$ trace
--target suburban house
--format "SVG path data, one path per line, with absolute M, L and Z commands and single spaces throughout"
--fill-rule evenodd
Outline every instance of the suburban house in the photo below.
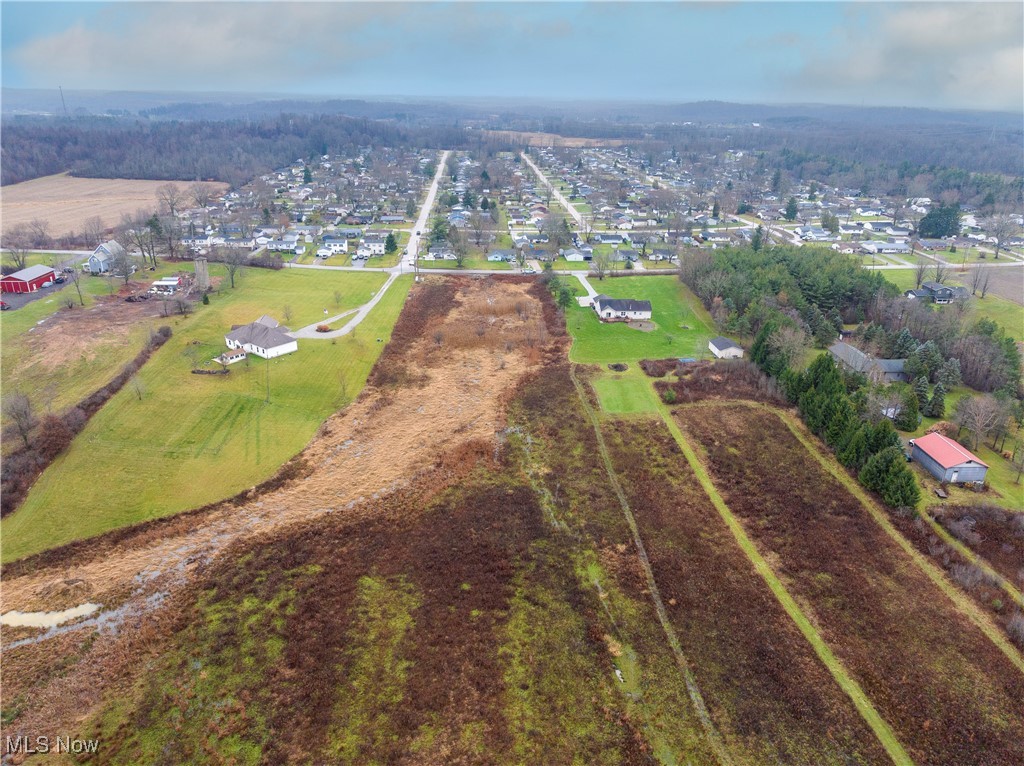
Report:
M 348 238 L 341 235 L 328 235 L 323 237 L 322 248 L 328 250 L 331 254 L 348 253 Z
M 123 247 L 117 241 L 111 240 L 101 244 L 95 249 L 93 254 L 89 257 L 83 266 L 83 270 L 94 275 L 106 273 L 110 271 L 114 261 L 118 258 L 122 257 L 124 253 Z
M 829 351 L 837 362 L 850 371 L 863 374 L 873 383 L 887 383 L 907 381 L 908 377 L 904 371 L 905 359 L 876 359 L 853 346 L 844 342 L 838 342 L 829 347 Z
M 9 293 L 28 293 L 36 291 L 48 282 L 52 283 L 56 276 L 55 270 L 49 266 L 39 265 L 33 265 L 3 277 L 0 281 L 0 292 Z
M 911 246 L 905 242 L 889 241 L 867 241 L 860 243 L 860 248 L 863 253 L 870 254 L 911 254 Z
M 725 337 L 719 336 L 709 341 L 708 348 L 716 358 L 723 359 L 730 359 L 741 358 L 745 355 L 743 349 L 735 342 Z
M 923 282 L 920 288 L 906 291 L 904 294 L 907 298 L 933 302 L 937 304 L 948 304 L 957 298 L 970 296 L 967 289 L 959 286 L 952 287 L 929 281 L 931 282 Z
M 911 452 L 911 459 L 920 463 L 940 482 L 957 483 L 983 482 L 989 466 L 957 442 L 937 432 L 910 440 Z
M 645 300 L 623 299 L 616 299 L 602 294 L 594 297 L 592 305 L 600 318 L 605 321 L 651 320 L 652 316 L 652 306 L 650 302 Z
M 290 331 L 268 315 L 263 315 L 252 323 L 234 327 L 225 337 L 226 346 L 233 351 L 242 351 L 268 359 L 297 351 L 297 341 L 285 333 Z M 221 358 L 227 363 L 245 358 L 235 354 L 226 354 Z

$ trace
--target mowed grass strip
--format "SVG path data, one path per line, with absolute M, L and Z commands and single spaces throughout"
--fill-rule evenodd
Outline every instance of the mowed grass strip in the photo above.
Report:
M 707 495 L 739 545 L 762 578 L 838 684 L 848 696 L 894 763 L 908 765 L 914 763 L 889 724 L 877 710 L 862 688 L 834 653 L 760 552 L 755 544 L 716 488 L 695 450 L 680 430 L 672 414 L 667 407 L 661 406 L 660 410 L 665 423 Z
M 592 308 L 580 307 L 575 301 L 566 312 L 567 327 L 574 340 L 570 354 L 572 361 L 584 363 L 636 362 L 640 359 L 695 356 L 706 355 L 708 340 L 715 335 L 710 317 L 697 298 L 673 274 L 643 277 L 616 277 L 600 281 L 593 277 L 589 281 L 596 291 L 616 298 L 628 298 L 651 301 L 654 330 L 647 332 L 632 328 L 623 323 L 602 323 Z M 564 283 L 578 295 L 586 294 L 575 277 L 562 276 Z
M 78 539 L 85 538 L 133 523 L 176 513 L 227 497 L 264 480 L 305 446 L 323 419 L 356 397 L 388 339 L 412 281 L 411 275 L 399 278 L 354 333 L 335 340 L 299 340 L 299 351 L 268 362 L 258 358 L 232 365 L 229 376 L 192 375 L 190 370 L 224 350 L 223 337 L 233 324 L 248 323 L 266 312 L 281 319 L 284 305 L 292 307 L 292 328 L 315 322 L 326 305 L 339 312 L 365 303 L 383 283 L 387 275 L 374 273 L 250 270 L 234 290 L 228 288 L 188 319 L 171 321 L 175 334 L 139 373 L 142 398 L 129 386 L 116 395 L 90 422 L 69 449 L 48 468 L 33 487 L 21 508 L 2 522 L 4 562 Z M 341 293 L 340 307 L 332 303 L 335 290 Z
M 648 549 L 654 575 L 669 606 L 668 613 L 677 630 L 714 719 L 733 753 L 744 763 L 813 763 L 819 766 L 888 761 L 880 742 L 760 577 L 727 526 L 723 524 L 666 426 L 656 420 L 638 427 L 635 420 L 616 419 L 602 425 L 615 468 L 626 491 Z
M 590 379 L 590 384 L 597 395 L 602 411 L 609 414 L 624 414 L 651 413 L 656 411 L 656 404 L 648 392 L 649 384 L 642 371 L 635 366 L 624 372 L 614 372 L 606 370 Z
M 802 427 L 787 414 L 778 413 L 778 417 L 784 422 L 794 436 L 826 471 L 856 497 L 881 528 L 950 599 L 1000 650 L 1017 669 L 1024 673 L 1024 659 L 986 615 L 958 588 L 949 581 L 942 571 L 913 546 L 911 542 L 895 528 L 889 518 L 867 491 L 820 451 Z M 991 572 L 1010 597 L 1021 603 L 1021 593 L 981 558 L 953 538 L 925 512 L 921 515 L 937 529 L 936 533 L 968 560 Z
M 1015 765 L 1024 762 L 1024 674 L 986 636 L 965 610 L 957 608 L 908 552 L 876 522 L 862 501 L 820 464 L 773 409 L 740 405 L 703 403 L 678 409 L 679 422 L 704 451 L 708 470 L 729 509 L 754 546 L 772 557 L 773 567 L 786 580 L 786 588 L 812 618 L 819 634 L 914 759 L 925 763 L 954 762 L 961 766 Z

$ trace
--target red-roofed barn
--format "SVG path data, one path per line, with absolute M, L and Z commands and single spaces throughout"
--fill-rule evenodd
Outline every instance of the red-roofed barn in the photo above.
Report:
M 983 482 L 989 466 L 957 442 L 938 433 L 932 433 L 910 441 L 912 449 L 911 458 L 921 464 L 937 479 L 943 482 L 956 483 Z
M 56 276 L 55 270 L 51 267 L 40 265 L 34 265 L 3 277 L 0 281 L 0 291 L 7 293 L 24 293 L 35 292 L 47 282 L 51 282 Z

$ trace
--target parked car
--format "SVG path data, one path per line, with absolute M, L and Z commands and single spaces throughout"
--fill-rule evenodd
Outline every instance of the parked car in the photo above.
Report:
M 5 303 L 7 302 L 0 300 L 0 311 L 4 311 L 12 309 L 10 308 L 12 307 Z
M 65 277 L 61 276 L 56 276 L 53 281 L 53 282 L 57 284 L 61 284 L 65 283 L 66 279 Z
M 75 272 L 75 271 L 74 267 L 63 267 L 61 272 L 70 274 Z
M 50 280 L 47 281 L 42 283 L 40 287 L 46 288 L 55 286 L 54 285 L 54 281 Z

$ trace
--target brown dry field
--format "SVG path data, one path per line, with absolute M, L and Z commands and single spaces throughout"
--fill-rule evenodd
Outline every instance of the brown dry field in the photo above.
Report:
M 139 210 L 153 211 L 158 207 L 156 190 L 170 182 L 126 179 L 88 179 L 59 174 L 5 186 L 0 191 L 0 218 L 5 231 L 13 226 L 36 219 L 49 221 L 51 235 L 57 237 L 69 233 L 80 232 L 85 221 L 94 216 L 99 216 L 107 228 L 119 224 L 122 214 L 133 214 Z M 210 183 L 221 193 L 229 187 L 225 183 Z M 184 190 L 189 184 L 177 181 L 178 187 Z
M 524 143 L 530 146 L 579 148 L 584 147 L 615 147 L 623 145 L 624 141 L 617 139 L 601 139 L 563 136 L 556 134 L 537 132 L 500 130 L 502 131 L 486 130 L 481 131 L 489 136 L 502 140 Z
M 1002 266 L 989 269 L 989 279 L 988 292 L 999 297 L 1024 305 L 1024 263 L 1019 266 L 1009 267 Z M 971 273 L 963 274 L 955 271 L 955 279 L 960 281 L 964 285 L 970 286 Z
M 429 476 L 432 490 L 459 479 L 466 469 L 465 453 L 486 453 L 496 445 L 496 432 L 503 430 L 505 402 L 518 383 L 559 341 L 548 336 L 544 305 L 530 293 L 533 280 L 430 277 L 414 288 L 387 347 L 358 401 L 328 420 L 304 452 L 283 470 L 288 478 L 263 493 L 251 491 L 208 508 L 66 546 L 5 568 L 0 612 L 54 610 L 79 602 L 83 594 L 107 608 L 118 605 L 133 615 L 136 627 L 153 609 L 154 594 L 164 601 L 194 582 L 195 574 L 217 559 L 232 543 L 253 539 L 304 521 L 333 517 L 354 523 L 380 514 L 374 500 L 389 492 L 411 492 Z M 24 720 L 55 724 L 74 722 L 102 690 L 95 673 L 83 671 L 41 683 L 33 692 L 33 703 Z M 60 640 L 4 651 L 5 666 L 13 668 L 38 665 L 67 651 Z M 96 657 L 125 652 L 115 639 L 95 641 Z M 380 372 L 390 368 L 404 370 L 399 382 Z M 24 637 L 24 632 L 5 631 L 4 643 Z M 5 693 L 11 695 L 26 690 L 8 682 Z
M 913 759 L 920 763 L 989 766 L 1024 763 L 1024 677 L 964 614 L 960 613 L 884 531 L 851 493 L 813 460 L 777 414 L 767 409 L 734 404 L 707 403 L 676 410 L 677 423 L 703 448 L 714 483 L 785 584 L 895 732 Z

